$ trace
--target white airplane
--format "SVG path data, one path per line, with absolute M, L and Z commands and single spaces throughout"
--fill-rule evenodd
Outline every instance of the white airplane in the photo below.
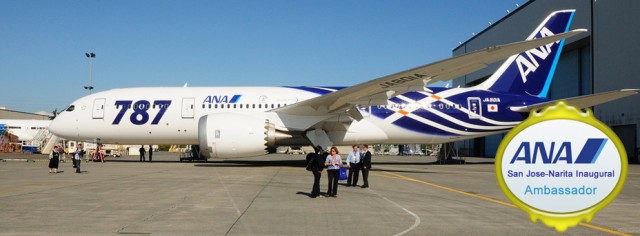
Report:
M 50 120 L 39 120 L 17 119 L 0 119 L 0 134 L 5 134 L 3 133 L 8 132 L 18 137 L 18 141 L 24 143 L 32 141 L 38 134 L 40 132 L 48 129 L 52 121 Z
M 282 146 L 320 145 L 324 147 L 331 145 L 347 145 L 367 143 L 393 144 L 400 143 L 443 143 L 490 135 L 507 131 L 526 118 L 530 110 L 540 108 L 554 101 L 545 99 L 565 39 L 587 30 L 568 30 L 575 10 L 563 10 L 551 13 L 531 34 L 526 41 L 488 48 L 436 62 L 345 88 L 341 87 L 159 87 L 115 89 L 89 95 L 75 101 L 53 121 L 49 129 L 58 136 L 72 140 L 98 140 L 104 143 L 133 144 L 198 144 L 203 154 L 209 157 L 227 158 L 264 155 L 267 149 Z M 479 85 L 468 88 L 427 88 L 430 83 L 450 80 L 485 67 L 490 64 L 505 59 L 504 64 L 489 78 Z M 640 90 L 630 89 L 564 99 L 572 104 L 583 108 L 592 106 L 633 94 Z

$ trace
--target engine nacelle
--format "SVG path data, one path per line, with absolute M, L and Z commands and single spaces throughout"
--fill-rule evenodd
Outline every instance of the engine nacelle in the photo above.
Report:
M 220 114 L 212 114 L 201 117 L 199 121 L 198 130 L 198 136 L 201 153 L 208 157 L 227 158 L 257 156 L 267 154 L 266 149 L 267 145 L 272 145 L 268 141 L 275 140 L 276 134 L 274 126 L 269 123 L 267 119 L 247 114 L 233 113 L 224 113 Z

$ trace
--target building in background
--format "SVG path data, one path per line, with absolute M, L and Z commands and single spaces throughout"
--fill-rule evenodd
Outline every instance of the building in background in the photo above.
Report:
M 15 119 L 36 120 L 51 120 L 52 116 L 49 114 L 30 113 L 26 112 L 17 111 L 9 110 L 3 107 L 0 107 L 0 119 Z
M 524 40 L 543 18 L 553 11 L 565 9 L 577 9 L 570 29 L 586 28 L 590 31 L 566 40 L 549 92 L 549 98 L 556 99 L 590 94 L 626 88 L 640 88 L 640 66 L 636 58 L 640 53 L 640 45 L 636 42 L 640 35 L 640 18 L 636 13 L 640 6 L 640 1 L 629 0 L 609 1 L 583 0 L 562 1 L 548 0 L 533 0 L 515 9 L 508 9 L 508 14 L 482 31 L 453 49 L 453 55 L 458 55 L 491 46 Z M 640 96 L 636 95 L 593 107 L 594 116 L 609 126 L 621 138 L 631 162 L 637 163 L 639 142 L 638 135 L 638 124 L 640 120 Z M 463 155 L 474 156 L 495 156 L 498 146 L 505 134 L 491 136 L 458 142 L 454 145 Z M 490 76 L 502 62 L 498 62 L 484 69 L 454 80 L 453 86 L 471 86 L 479 84 Z M 487 19 L 488 22 L 497 19 Z

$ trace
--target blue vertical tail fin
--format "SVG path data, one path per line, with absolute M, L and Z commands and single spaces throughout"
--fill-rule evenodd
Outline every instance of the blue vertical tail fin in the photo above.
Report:
M 526 51 L 522 53 L 514 55 L 508 58 L 491 77 L 478 86 L 493 91 L 507 93 L 526 94 L 539 97 L 546 97 L 564 44 L 564 39 L 559 41 Z M 563 33 L 568 31 L 575 12 L 575 10 L 566 10 L 556 11 L 552 13 L 534 30 L 527 40 Z

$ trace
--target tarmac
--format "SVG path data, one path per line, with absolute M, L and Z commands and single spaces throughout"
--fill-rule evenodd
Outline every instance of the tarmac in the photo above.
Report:
M 304 169 L 304 155 L 275 154 L 257 157 L 203 162 L 180 162 L 177 153 L 154 153 L 154 162 L 139 162 L 137 157 L 108 158 L 106 163 L 82 162 L 82 174 L 76 174 L 69 161 L 60 164 L 61 174 L 48 174 L 48 161 L 45 155 L 0 154 L 0 235 L 115 235 L 119 234 L 148 235 L 551 235 L 559 233 L 540 222 L 533 224 L 526 213 L 512 205 L 499 188 L 494 173 L 493 158 L 466 158 L 466 164 L 435 164 L 435 157 L 415 156 L 374 156 L 369 188 L 339 186 L 337 198 L 309 198 L 314 176 Z M 566 231 L 564 235 L 611 235 L 640 234 L 638 215 L 640 211 L 640 165 L 630 165 L 626 184 L 621 194 L 589 223 L 583 223 Z M 321 192 L 327 189 L 326 171 L 321 178 Z

